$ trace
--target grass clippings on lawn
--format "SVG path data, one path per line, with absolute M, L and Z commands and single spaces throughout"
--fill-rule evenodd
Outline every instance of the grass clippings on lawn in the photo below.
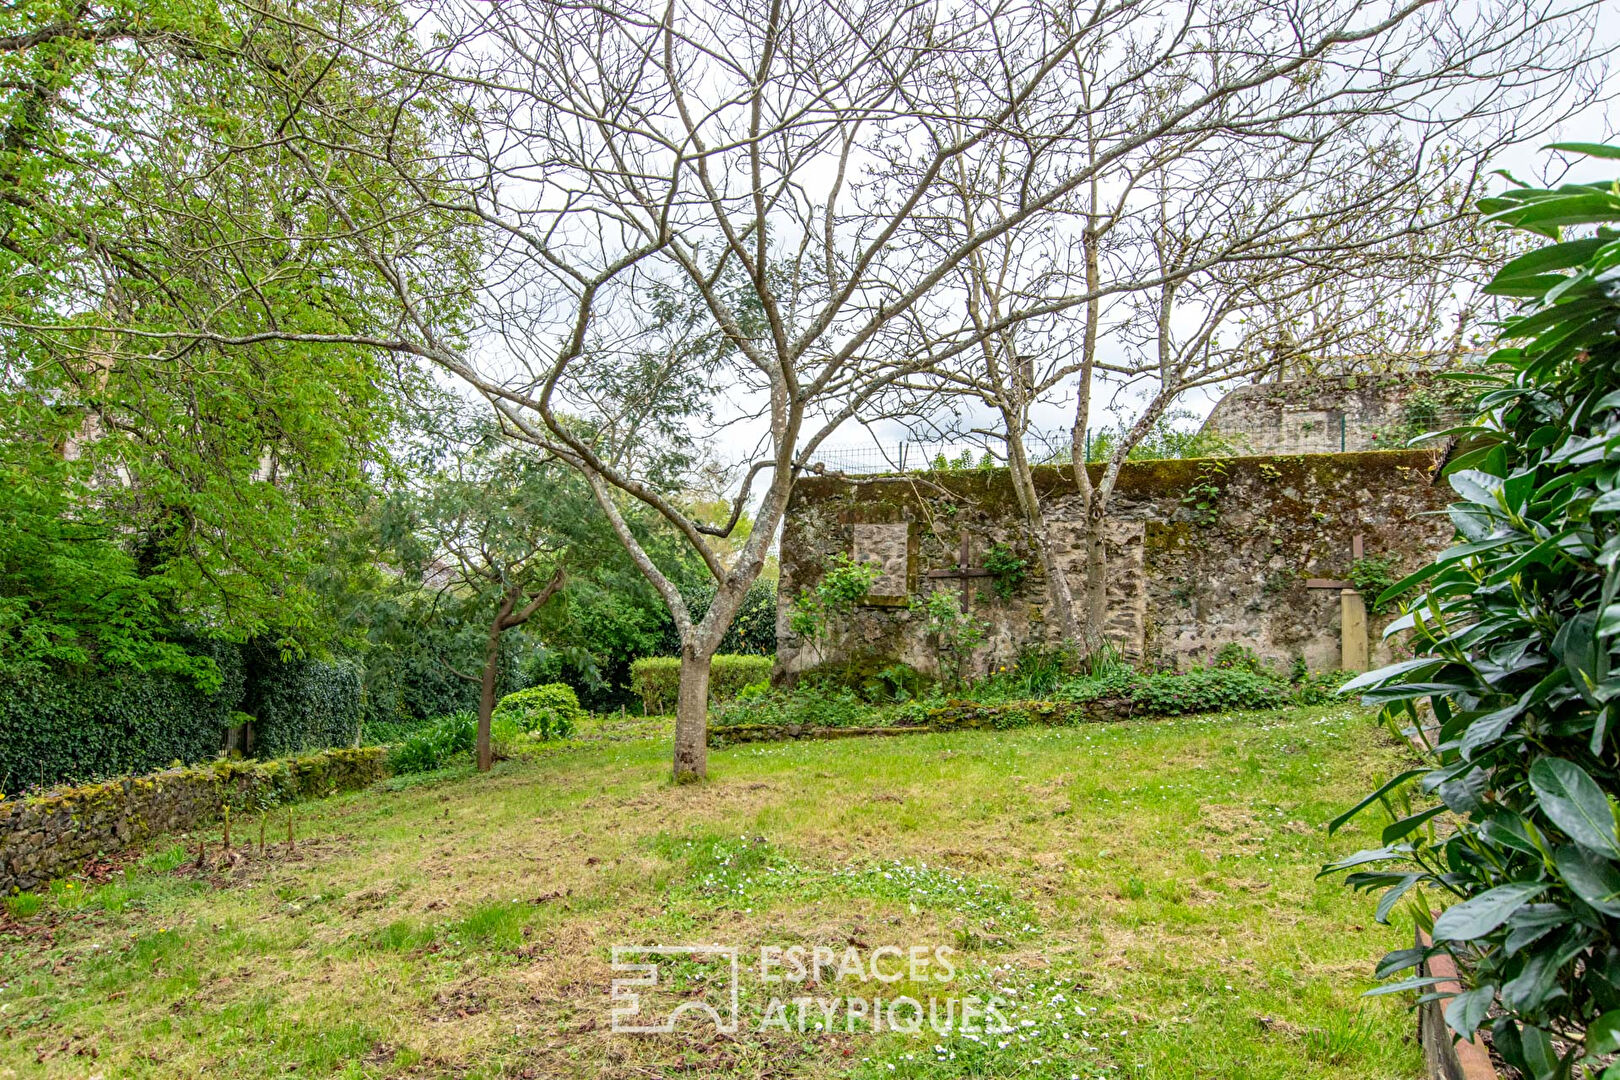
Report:
M 282 817 L 271 818 L 269 850 L 198 870 L 195 840 L 164 839 L 104 882 L 58 882 L 35 913 L 5 921 L 0 942 L 0 1076 L 35 1077 L 842 1077 L 1401 1078 L 1421 1075 L 1413 1018 L 1403 1000 L 1364 997 L 1374 962 L 1406 932 L 1372 923 L 1372 902 L 1314 874 L 1332 857 L 1369 844 L 1373 820 L 1330 839 L 1322 826 L 1398 765 L 1401 749 L 1356 709 L 1343 706 L 1078 727 L 741 746 L 711 754 L 711 783 L 677 788 L 667 783 L 667 732 L 642 721 L 471 776 L 462 769 L 297 808 L 298 847 L 286 846 Z M 940 993 L 927 977 L 781 986 L 758 979 L 761 946 L 871 954 L 884 946 L 954 949 L 953 995 L 996 996 L 1014 1030 L 1001 1035 L 870 1032 L 815 1011 L 760 1032 L 771 997 L 813 993 L 881 1000 Z M 612 946 L 719 942 L 742 950 L 741 1031 L 729 1036 L 692 1021 L 668 1036 L 612 1033 Z M 699 962 L 669 971 L 679 995 L 714 997 L 716 969 Z M 237 823 L 238 840 L 258 835 L 252 820 Z

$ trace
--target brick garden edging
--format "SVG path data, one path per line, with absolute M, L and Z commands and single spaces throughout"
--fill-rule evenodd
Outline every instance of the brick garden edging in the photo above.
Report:
M 356 749 L 334 749 L 299 757 L 265 761 L 222 761 L 103 782 L 0 803 L 0 894 L 30 888 L 69 871 L 89 856 L 109 854 L 153 835 L 210 824 L 218 818 L 222 806 L 250 811 L 369 786 L 386 775 L 386 748 L 371 747 Z
M 1427 1073 L 1431 1080 L 1497 1080 L 1498 1076 L 1488 1052 L 1478 1038 L 1466 1042 L 1455 1040 L 1443 1017 L 1444 1001 L 1429 1001 L 1418 1007 L 1418 1040 L 1423 1048 Z M 1441 954 L 1429 958 L 1421 967 L 1419 974 L 1447 980 L 1428 987 L 1429 992 L 1457 994 L 1462 991 L 1455 965 L 1451 957 Z M 1420 929 L 1417 933 L 1417 947 L 1424 948 L 1432 943 Z

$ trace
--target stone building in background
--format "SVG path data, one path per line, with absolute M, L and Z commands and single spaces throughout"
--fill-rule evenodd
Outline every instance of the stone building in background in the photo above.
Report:
M 1252 454 L 1318 454 L 1401 448 L 1414 437 L 1428 431 L 1447 428 L 1464 419 L 1466 392 L 1455 382 L 1430 373 L 1367 375 L 1261 383 L 1243 386 L 1226 393 L 1203 424 L 1204 433 L 1217 434 Z

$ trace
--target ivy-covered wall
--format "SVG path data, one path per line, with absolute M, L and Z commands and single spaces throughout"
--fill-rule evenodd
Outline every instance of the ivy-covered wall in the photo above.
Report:
M 152 835 L 203 826 L 217 820 L 224 806 L 250 813 L 291 802 L 366 787 L 386 775 L 386 748 L 371 747 L 356 749 L 336 749 L 300 757 L 261 762 L 220 760 L 214 763 L 98 783 L 0 803 L 0 894 L 28 888 L 67 872 L 88 857 L 109 854 Z
M 227 729 L 250 720 L 253 724 L 252 753 L 262 759 L 357 743 L 363 716 L 362 672 L 353 661 L 282 660 L 274 647 L 259 642 L 243 646 L 217 641 L 196 643 L 194 651 L 212 657 L 221 674 L 220 686 L 213 692 L 200 691 L 189 676 L 162 673 L 102 672 L 43 668 L 0 672 L 0 793 L 8 794 L 160 769 L 175 763 L 192 764 L 220 755 Z
M 1109 634 L 1128 656 L 1159 668 L 1180 668 L 1209 659 L 1222 644 L 1238 641 L 1283 664 L 1301 657 L 1314 671 L 1337 668 L 1340 656 L 1338 591 L 1307 588 L 1308 579 L 1349 579 L 1353 570 L 1352 537 L 1362 534 L 1365 556 L 1387 560 L 1389 575 L 1415 568 L 1447 543 L 1451 528 L 1442 514 L 1450 490 L 1434 483 L 1441 460 L 1438 450 L 1397 451 L 1134 462 L 1123 467 L 1105 530 L 1109 554 Z M 830 555 L 850 551 L 854 523 L 909 522 L 913 536 L 915 596 L 940 588 L 960 589 L 959 581 L 927 575 L 953 567 L 965 532 L 972 566 L 982 568 L 995 545 L 1026 561 L 1027 574 L 999 597 L 990 578 L 973 579 L 971 608 L 992 627 L 975 660 L 981 670 L 1012 662 L 1026 645 L 1056 642 L 1059 629 L 1049 615 L 1048 585 L 1020 520 L 1005 471 L 976 469 L 852 479 L 823 476 L 801 480 L 790 503 L 782 543 L 777 679 L 858 657 L 900 660 L 926 671 L 937 669 L 937 653 L 922 630 L 922 619 L 903 605 L 861 606 L 819 646 L 797 639 L 788 624 L 787 610 L 801 589 L 814 585 Z M 1085 587 L 1075 487 L 1066 469 L 1041 467 L 1036 477 L 1061 564 L 1077 594 Z M 1369 613 L 1370 649 L 1375 660 L 1390 653 L 1378 640 L 1392 613 Z

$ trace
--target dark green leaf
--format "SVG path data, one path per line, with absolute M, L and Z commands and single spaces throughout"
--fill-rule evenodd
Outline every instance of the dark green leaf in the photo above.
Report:
M 1585 1050 L 1590 1054 L 1605 1055 L 1620 1051 L 1620 1008 L 1605 1013 L 1587 1025 Z
M 1598 786 L 1584 770 L 1574 763 L 1563 759 L 1542 757 L 1535 761 L 1529 771 L 1529 783 L 1541 800 L 1542 808 L 1549 818 L 1577 844 L 1607 858 L 1620 859 L 1620 842 L 1609 803 Z
M 1384 828 L 1380 840 L 1387 845 L 1394 844 L 1412 833 L 1428 821 L 1442 813 L 1447 812 L 1449 808 L 1442 804 L 1424 810 L 1394 822 Z
M 1620 870 L 1607 860 L 1571 845 L 1566 845 L 1557 849 L 1554 856 L 1555 866 L 1573 893 L 1592 908 L 1607 915 L 1620 917 Z
M 1547 882 L 1518 882 L 1496 887 L 1446 909 L 1435 922 L 1434 940 L 1468 941 L 1482 937 L 1502 924 L 1520 907 L 1546 890 Z
M 1471 1039 L 1476 1030 L 1487 1015 L 1495 996 L 1495 986 L 1483 985 L 1464 992 L 1453 998 L 1444 1008 L 1444 1017 L 1448 1026 L 1464 1039 Z
M 1328 830 L 1331 835 L 1362 811 L 1396 788 L 1424 774 L 1428 770 L 1419 768 L 1404 771 L 1387 781 L 1371 794 L 1366 797 L 1349 810 L 1334 818 L 1328 825 Z

